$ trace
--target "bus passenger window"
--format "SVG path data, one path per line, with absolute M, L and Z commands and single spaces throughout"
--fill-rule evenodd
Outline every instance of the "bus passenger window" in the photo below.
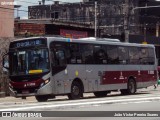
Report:
M 154 49 L 150 48 L 148 50 L 149 54 L 148 63 L 151 64 L 155 64 L 155 59 L 154 55 L 155 55 Z
M 141 48 L 140 53 L 140 63 L 143 64 L 148 64 L 148 59 L 149 55 L 148 57 L 148 52 L 147 48 Z
M 59 50 L 57 51 L 56 52 L 56 57 L 57 65 L 61 66 L 65 66 L 66 64 L 65 55 L 63 50 Z
M 74 43 L 72 44 L 71 42 L 70 46 L 69 51 L 70 49 L 70 53 L 71 55 L 69 59 L 69 63 L 74 64 L 78 63 L 79 64 L 83 63 L 82 62 L 82 58 L 81 53 L 79 48 L 79 44 Z
M 82 56 L 82 60 L 87 64 L 93 64 L 94 63 L 93 54 L 93 45 L 87 44 L 83 45 L 81 45 Z
M 108 64 L 119 64 L 118 51 L 117 46 L 112 45 L 114 46 L 110 45 L 108 46 L 107 47 L 107 53 L 108 59 L 107 60 Z
M 122 64 L 127 64 L 128 62 L 128 51 L 127 47 L 118 47 L 119 58 L 119 62 Z
M 139 64 L 139 55 L 138 52 L 139 54 L 139 49 L 136 47 L 129 47 L 129 64 Z
M 94 52 L 95 50 L 94 55 L 94 59 L 96 64 L 106 64 L 107 62 L 107 58 L 104 50 L 100 48 L 100 45 L 97 51 L 96 48 L 96 47 L 95 45 Z

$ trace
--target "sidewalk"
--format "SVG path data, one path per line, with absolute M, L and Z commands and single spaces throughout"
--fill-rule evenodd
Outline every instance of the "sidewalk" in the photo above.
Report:
M 0 92 L 0 98 L 5 97 L 5 92 Z
M 9 97 L 4 97 L 0 98 L 0 104 L 5 104 L 3 103 L 10 104 L 22 104 L 27 102 L 28 103 L 32 103 L 37 102 L 37 101 L 34 96 L 30 97 L 26 97 L 26 99 L 11 97 L 13 96 L 7 96 Z M 159 86 L 155 89 L 154 90 L 154 86 L 151 86 L 146 89 L 146 88 L 139 89 L 138 88 L 137 93 L 142 93 L 146 92 L 150 93 L 155 91 L 159 91 L 160 93 L 160 86 Z M 93 93 L 86 93 L 85 92 L 84 97 L 90 97 L 94 96 Z M 56 99 L 68 99 L 68 97 L 66 96 L 56 96 Z M 111 92 L 110 96 L 111 95 L 121 94 L 119 93 L 121 92 Z

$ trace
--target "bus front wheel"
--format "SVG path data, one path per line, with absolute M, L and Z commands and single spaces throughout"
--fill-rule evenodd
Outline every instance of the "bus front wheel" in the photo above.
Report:
M 74 81 L 71 86 L 71 93 L 68 94 L 68 98 L 73 100 L 74 99 L 78 99 L 83 96 L 82 84 L 81 86 L 80 82 L 76 81 Z
M 39 96 L 35 96 L 36 100 L 39 102 L 46 102 L 48 99 L 48 95 L 37 95 Z

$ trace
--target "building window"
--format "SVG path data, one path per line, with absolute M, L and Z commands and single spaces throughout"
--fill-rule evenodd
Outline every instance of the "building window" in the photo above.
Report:
M 60 18 L 59 17 L 59 12 L 57 11 L 51 13 L 51 18 L 56 19 Z

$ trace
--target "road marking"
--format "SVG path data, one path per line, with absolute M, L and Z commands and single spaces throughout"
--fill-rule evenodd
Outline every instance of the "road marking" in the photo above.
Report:
M 74 106 L 89 105 L 104 104 L 111 104 L 115 103 L 130 102 L 147 101 L 160 100 L 160 97 L 153 97 L 149 98 L 142 98 L 136 99 L 138 98 L 134 99 L 136 98 L 132 99 L 128 99 L 116 100 L 112 100 L 98 101 L 86 102 L 82 103 L 84 102 L 79 103 L 75 103 L 61 104 L 54 105 L 50 104 L 34 106 L 21 107 L 17 108 L 10 108 L 0 109 L 0 111 L 17 111 L 26 110 L 30 110 L 34 109 L 32 110 L 38 109 L 36 110 L 40 109 L 51 108 L 61 107 Z
M 71 104 L 76 104 L 80 102 L 80 103 L 89 102 L 105 101 L 111 101 L 117 99 L 121 101 L 124 99 L 124 101 L 130 97 L 134 97 L 134 99 L 138 99 L 151 97 L 151 98 L 156 97 L 160 97 L 160 94 L 158 93 L 156 94 L 149 94 L 145 95 L 147 94 L 144 95 L 144 94 L 140 96 L 138 93 L 138 95 L 134 94 L 136 95 L 121 96 L 115 96 L 117 97 L 113 96 L 112 98 L 112 96 L 101 98 L 93 98 L 89 99 L 91 98 L 87 99 L 86 98 L 84 99 L 76 100 L 72 100 L 58 101 L 58 100 L 57 98 L 55 102 L 55 100 L 47 102 L 42 102 L 38 103 L 34 102 L 30 103 L 24 102 L 13 102 L 11 105 L 11 102 L 7 103 L 5 102 L 6 103 L 1 103 L 0 105 L 1 109 L 5 109 L 7 107 L 8 109 L 8 104 L 9 104 L 9 107 L 24 107 L 26 105 L 27 107 L 32 106 L 37 106 L 41 105 L 40 106 L 44 105 L 44 106 L 48 105 L 52 105 L 55 104 L 53 105 L 64 104 L 68 104 L 73 103 Z

